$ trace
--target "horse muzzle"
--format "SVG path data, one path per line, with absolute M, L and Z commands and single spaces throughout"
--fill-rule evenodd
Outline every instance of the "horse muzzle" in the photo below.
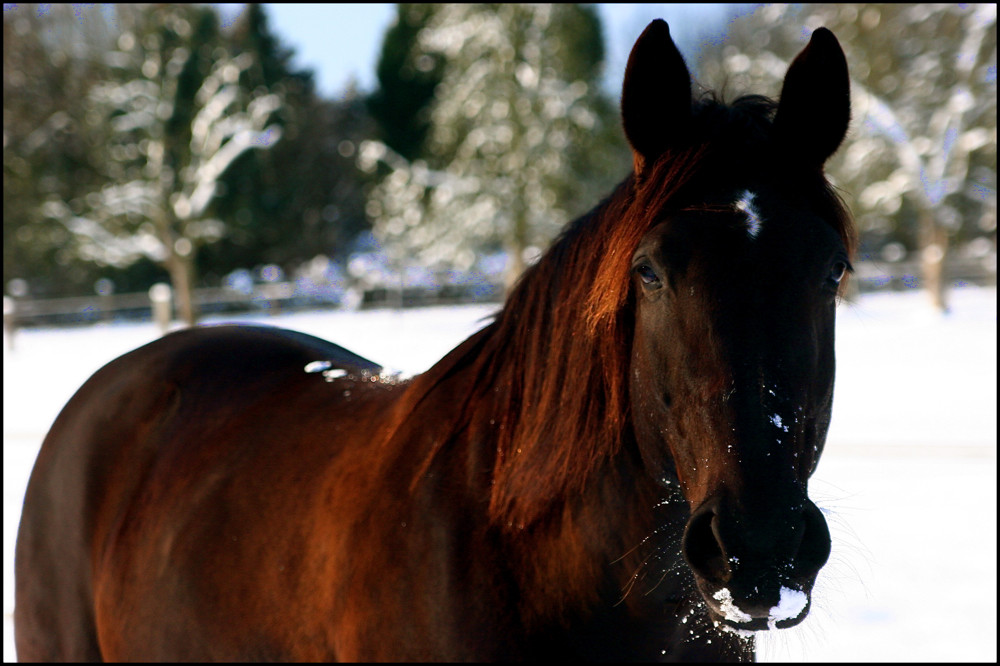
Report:
M 776 512 L 737 512 L 729 509 L 723 498 L 717 497 L 705 502 L 692 513 L 684 532 L 682 548 L 685 559 L 695 575 L 696 584 L 707 606 L 712 619 L 732 628 L 748 631 L 771 630 L 795 626 L 807 616 L 811 602 L 811 592 L 816 576 L 830 555 L 830 535 L 824 518 L 816 506 L 807 499 L 797 505 L 802 508 Z

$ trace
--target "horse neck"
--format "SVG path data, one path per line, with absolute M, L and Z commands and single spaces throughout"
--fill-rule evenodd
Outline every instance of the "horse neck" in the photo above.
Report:
M 658 491 L 641 477 L 638 454 L 633 447 L 595 461 L 585 482 L 561 488 L 512 477 L 525 472 L 517 464 L 534 443 L 515 438 L 503 443 L 503 430 L 518 426 L 511 418 L 510 404 L 518 383 L 497 370 L 512 363 L 503 328 L 499 319 L 466 341 L 414 382 L 404 400 L 411 419 L 394 447 L 399 460 L 421 456 L 420 468 L 413 470 L 411 491 L 421 495 L 446 485 L 450 499 L 463 494 L 477 507 L 489 507 L 476 519 L 487 521 L 501 546 L 522 595 L 522 614 L 527 623 L 542 623 L 594 605 L 601 599 L 615 604 L 646 553 L 640 545 L 654 530 L 650 511 L 633 510 L 629 507 L 655 507 L 660 499 Z M 530 496 L 533 512 L 529 519 L 502 509 L 520 505 L 496 501 L 496 488 L 506 483 Z
M 524 275 L 493 322 L 464 342 L 428 371 L 414 380 L 398 403 L 388 439 L 398 461 L 420 459 L 411 476 L 411 490 L 443 474 L 488 506 L 486 519 L 527 561 L 517 569 L 533 579 L 530 589 L 551 590 L 552 594 L 538 593 L 544 599 L 569 598 L 564 590 L 573 589 L 578 596 L 595 595 L 608 562 L 619 558 L 649 535 L 650 525 L 630 524 L 650 512 L 629 510 L 638 503 L 657 504 L 655 489 L 644 477 L 631 437 L 625 389 L 611 380 L 625 381 L 630 344 L 624 329 L 589 331 L 587 320 L 591 280 L 604 248 L 600 244 L 610 213 L 628 193 L 621 186 L 617 194 L 571 224 L 550 250 Z
M 493 322 L 454 349 L 427 372 L 415 378 L 397 404 L 384 441 L 395 441 L 414 453 L 406 425 L 414 421 L 435 432 L 433 446 L 418 455 L 427 455 L 422 470 L 471 422 L 482 424 L 476 435 L 495 457 L 491 482 L 496 490 L 490 499 L 491 517 L 497 523 L 528 523 L 543 512 L 548 498 L 577 491 L 600 460 L 616 453 L 626 426 L 627 408 L 622 387 L 608 384 L 623 376 L 628 343 L 621 331 L 600 334 L 588 328 L 587 315 L 590 282 L 605 248 L 600 246 L 602 228 L 608 224 L 608 212 L 630 195 L 630 178 L 614 194 L 588 213 L 569 224 L 547 253 L 522 276 Z

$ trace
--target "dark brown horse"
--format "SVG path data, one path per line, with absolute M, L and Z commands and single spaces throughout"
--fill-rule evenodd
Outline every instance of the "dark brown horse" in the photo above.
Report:
M 807 615 L 813 583 L 830 550 L 828 527 L 806 490 L 826 438 L 833 392 L 835 304 L 853 244 L 848 214 L 823 177 L 823 164 L 843 140 L 850 111 L 845 57 L 832 33 L 820 28 L 787 72 L 779 104 L 752 95 L 726 105 L 709 96 L 692 97 L 690 76 L 664 22 L 655 20 L 641 35 L 629 59 L 622 99 L 624 128 L 634 153 L 634 171 L 605 201 L 571 225 L 519 282 L 493 322 L 408 383 L 384 380 L 376 365 L 332 344 L 300 334 L 258 327 L 210 327 L 181 331 L 123 356 L 98 371 L 65 406 L 44 442 L 29 484 L 17 543 L 15 626 L 21 659 L 212 660 L 490 660 L 574 658 L 609 660 L 746 659 L 753 656 L 752 631 L 793 626 Z

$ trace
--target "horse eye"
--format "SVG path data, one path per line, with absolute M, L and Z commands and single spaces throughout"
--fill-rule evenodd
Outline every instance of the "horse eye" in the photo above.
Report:
M 649 285 L 659 284 L 660 280 L 655 271 L 650 266 L 643 264 L 638 266 L 635 270 L 644 284 Z
M 839 260 L 832 265 L 828 278 L 829 281 L 834 284 L 839 284 L 843 278 L 848 269 L 848 265 L 845 261 Z

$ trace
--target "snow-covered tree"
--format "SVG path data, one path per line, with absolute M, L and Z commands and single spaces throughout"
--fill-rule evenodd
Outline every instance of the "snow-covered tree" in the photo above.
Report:
M 799 50 L 813 29 L 824 25 L 832 30 L 844 46 L 852 78 L 853 123 L 849 137 L 828 168 L 833 180 L 847 193 L 865 239 L 893 239 L 890 248 L 897 258 L 905 244 L 920 252 L 924 282 L 936 308 L 947 310 L 946 281 L 943 271 L 950 247 L 955 241 L 977 239 L 972 247 L 982 249 L 984 240 L 995 248 L 996 216 L 996 4 L 914 4 L 822 4 L 795 6 L 769 5 L 731 24 L 725 43 L 704 51 L 699 69 L 702 81 L 714 84 L 724 81 L 731 91 L 772 91 L 776 96 L 788 59 Z
M 367 171 L 382 167 L 388 172 L 369 197 L 368 212 L 393 261 L 414 260 L 427 267 L 468 269 L 481 251 L 504 251 L 508 257 L 506 280 L 509 285 L 569 218 L 568 206 L 584 188 L 593 188 L 594 177 L 580 174 L 585 162 L 574 149 L 582 144 L 597 153 L 602 149 L 594 139 L 618 121 L 597 86 L 602 47 L 599 22 L 580 14 L 591 10 L 572 5 L 442 5 L 417 40 L 422 53 L 445 57 L 441 83 L 436 89 L 425 160 L 408 161 L 377 141 L 362 145 L 358 164 Z M 589 26 L 589 46 L 573 42 L 580 35 L 580 21 Z M 598 66 L 580 66 L 578 58 L 596 55 Z M 585 196 L 593 203 L 593 191 Z
M 58 199 L 48 200 L 43 208 L 50 217 L 61 220 L 72 233 L 78 255 L 99 263 L 125 267 L 145 256 L 165 266 L 175 287 L 180 318 L 192 325 L 198 313 L 192 298 L 194 260 L 199 247 L 223 237 L 225 225 L 207 214 L 221 176 L 239 155 L 253 148 L 268 148 L 280 138 L 280 128 L 268 121 L 281 104 L 279 96 L 259 89 L 250 94 L 239 86 L 240 73 L 252 64 L 250 55 L 231 55 L 218 41 L 217 19 L 211 10 L 172 5 L 136 9 L 119 6 L 118 19 L 122 26 L 116 49 L 106 55 L 117 76 L 94 86 L 89 95 L 90 112 L 107 124 L 105 161 L 107 184 L 100 190 L 68 202 Z

